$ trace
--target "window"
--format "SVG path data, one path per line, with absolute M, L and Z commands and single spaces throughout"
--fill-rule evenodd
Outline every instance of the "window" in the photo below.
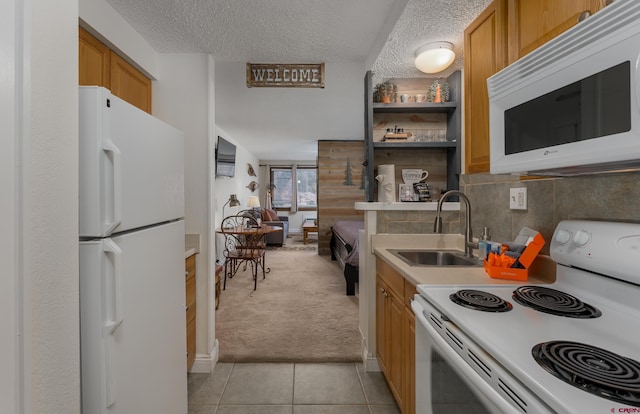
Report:
M 317 207 L 317 196 L 316 192 L 317 186 L 317 169 L 314 167 L 298 167 L 294 169 L 290 167 L 273 167 L 271 170 L 271 183 L 275 186 L 272 191 L 272 204 L 274 208 L 283 209 L 292 209 L 294 206 L 296 210 L 315 210 Z M 295 199 L 295 206 L 292 204 Z M 294 187 L 294 181 L 296 186 Z

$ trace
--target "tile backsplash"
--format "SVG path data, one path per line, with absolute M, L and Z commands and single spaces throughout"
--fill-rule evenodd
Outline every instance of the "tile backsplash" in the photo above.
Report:
M 640 222 L 640 172 L 590 175 L 577 177 L 533 179 L 521 180 L 519 176 L 482 174 L 463 175 L 461 179 L 461 188 L 471 201 L 472 232 L 476 238 L 481 232 L 483 227 L 489 227 L 492 240 L 501 241 L 513 240 L 522 227 L 529 227 L 540 231 L 546 242 L 542 253 L 548 254 L 549 241 L 558 222 L 568 219 L 589 219 Z M 432 233 L 435 212 L 401 211 L 384 211 L 377 214 L 377 232 L 382 233 Z M 461 212 L 443 212 L 444 233 L 458 233 L 464 224 L 464 205 Z M 510 210 L 509 205 L 510 188 L 527 187 L 527 210 Z

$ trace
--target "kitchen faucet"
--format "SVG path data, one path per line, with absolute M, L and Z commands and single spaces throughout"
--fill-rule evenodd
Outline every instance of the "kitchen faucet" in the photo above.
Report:
M 435 221 L 434 226 L 434 233 L 442 233 L 442 224 L 441 211 L 443 202 L 450 196 L 457 195 L 464 201 L 466 210 L 465 225 L 465 256 L 472 258 L 473 256 L 473 249 L 478 248 L 478 244 L 472 241 L 471 214 L 470 202 L 466 195 L 460 191 L 456 190 L 450 190 L 442 195 L 438 201 Z

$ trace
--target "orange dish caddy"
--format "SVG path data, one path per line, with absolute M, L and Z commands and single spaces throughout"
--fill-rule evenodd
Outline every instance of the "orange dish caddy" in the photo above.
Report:
M 541 250 L 545 243 L 543 237 L 536 231 L 533 239 L 524 250 L 518 260 L 524 267 L 524 269 L 520 268 L 497 267 L 489 265 L 486 259 L 484 261 L 484 268 L 486 272 L 491 278 L 524 281 L 528 280 L 528 274 L 529 268 L 532 263 Z M 518 235 L 529 236 L 521 233 Z

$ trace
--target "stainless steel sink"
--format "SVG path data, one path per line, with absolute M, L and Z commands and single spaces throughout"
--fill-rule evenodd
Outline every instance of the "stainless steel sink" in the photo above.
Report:
M 412 266 L 464 266 L 468 267 L 481 266 L 482 262 L 476 258 L 470 258 L 465 256 L 461 253 L 454 250 L 401 250 L 389 249 L 390 252 Z

